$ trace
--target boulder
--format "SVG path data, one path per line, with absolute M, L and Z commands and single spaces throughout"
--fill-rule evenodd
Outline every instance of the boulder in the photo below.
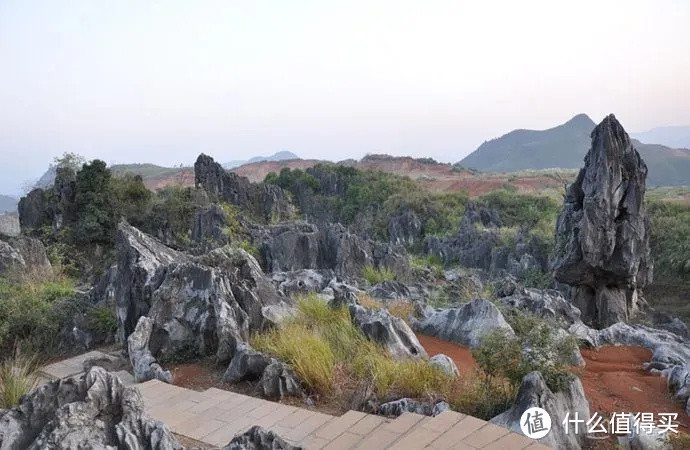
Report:
M 236 435 L 229 444 L 221 450 L 301 450 L 303 447 L 294 446 L 288 443 L 272 431 L 267 430 L 259 426 L 254 426 L 242 434 Z
M 139 383 L 154 379 L 168 383 L 172 383 L 172 374 L 161 367 L 151 353 L 149 345 L 153 328 L 153 321 L 147 317 L 140 317 L 134 332 L 129 335 L 128 340 L 128 352 L 135 381 Z
M 514 332 L 497 307 L 487 300 L 476 299 L 458 308 L 436 309 L 424 319 L 414 321 L 413 326 L 420 333 L 450 341 L 473 348 L 479 347 L 483 336 L 497 330 L 502 330 L 514 337 Z
M 453 360 L 448 356 L 444 354 L 438 354 L 433 356 L 429 359 L 429 363 L 433 366 L 439 368 L 447 374 L 454 378 L 456 378 L 459 374 L 458 368 Z
M 512 295 L 501 297 L 498 301 L 507 307 L 524 311 L 543 318 L 552 320 L 565 328 L 580 321 L 581 312 L 568 301 L 557 290 L 544 290 L 528 288 Z
M 19 221 L 21 229 L 25 231 L 37 230 L 43 227 L 52 225 L 52 219 L 51 194 L 49 190 L 45 190 L 40 188 L 36 188 L 31 191 L 25 196 L 21 198 L 18 204 Z
M 52 267 L 47 257 L 45 248 L 41 242 L 37 239 L 25 236 L 11 237 L 0 235 L 0 276 L 23 276 L 29 274 L 40 276 L 48 276 L 52 274 Z
M 644 196 L 646 187 L 647 167 L 623 128 L 613 115 L 609 115 L 592 131 L 592 145 L 585 159 L 585 165 L 573 184 L 569 186 L 557 223 L 555 253 L 552 263 L 556 280 L 573 286 L 572 301 L 582 312 L 584 322 L 599 328 L 603 328 L 620 321 L 627 321 L 637 310 L 638 290 L 651 282 L 653 265 L 650 252 L 650 221 L 644 206 Z
M 269 328 L 271 327 L 280 328 L 288 321 L 295 318 L 297 313 L 297 308 L 285 302 L 280 302 L 282 303 L 262 307 L 261 311 L 264 321 L 265 326 L 262 328 Z
M 403 398 L 398 400 L 382 404 L 378 408 L 377 414 L 389 417 L 397 417 L 406 412 L 435 417 L 436 416 L 445 411 L 451 410 L 450 405 L 444 401 L 440 401 L 435 403 L 423 402 L 408 398 Z
M 167 450 L 182 449 L 164 423 L 153 420 L 146 415 L 141 395 L 136 388 L 124 386 L 118 377 L 99 367 L 94 367 L 79 379 L 70 379 L 53 381 L 43 385 L 24 397 L 16 408 L 9 410 L 0 410 L 0 449 L 59 449 L 112 448 Z
M 273 361 L 265 368 L 256 387 L 257 392 L 264 397 L 270 399 L 281 399 L 287 396 L 302 396 L 304 393 L 299 379 L 292 369 L 283 362 Z
M 133 324 L 142 316 L 148 316 L 154 323 L 148 348 L 154 357 L 215 355 L 219 362 L 229 362 L 238 343 L 248 340 L 250 330 L 261 330 L 265 323 L 262 307 L 282 303 L 282 298 L 264 275 L 257 261 L 244 250 L 225 246 L 198 257 L 194 257 L 171 249 L 123 222 L 118 228 L 117 239 L 118 262 L 113 282 L 118 323 L 118 336 L 123 342 L 133 330 Z
M 235 383 L 247 380 L 256 380 L 260 379 L 266 368 L 273 362 L 277 362 L 275 359 L 253 349 L 247 343 L 240 343 L 231 361 L 222 378 L 223 382 Z
M 370 340 L 379 344 L 385 348 L 394 358 L 427 358 L 426 352 L 409 326 L 401 319 L 392 315 L 385 309 L 377 311 L 370 310 L 356 304 L 351 304 L 349 307 L 350 314 L 354 323 Z
M 262 243 L 262 255 L 268 271 L 274 272 L 287 271 L 294 271 L 302 269 L 318 269 L 323 268 L 321 263 L 320 234 L 318 226 L 304 222 L 297 222 L 278 225 L 271 227 L 269 235 Z
M 567 433 L 561 421 L 569 414 L 569 418 L 574 418 L 577 412 L 579 419 L 590 420 L 589 404 L 585 396 L 581 381 L 576 377 L 560 392 L 553 393 L 547 386 L 540 372 L 531 372 L 524 377 L 513 405 L 506 411 L 491 419 L 490 422 L 508 428 L 513 431 L 521 434 L 520 421 L 523 412 L 532 407 L 539 407 L 547 411 L 551 418 L 551 430 L 546 436 L 538 440 L 541 444 L 560 449 L 580 449 L 585 442 L 586 426 L 580 425 L 576 435 L 571 425 Z
M 15 237 L 19 235 L 21 231 L 18 214 L 14 213 L 0 213 L 0 235 Z

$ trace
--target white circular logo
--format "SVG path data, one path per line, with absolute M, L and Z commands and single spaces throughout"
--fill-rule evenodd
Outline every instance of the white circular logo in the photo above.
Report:
M 532 407 L 523 412 L 520 421 L 520 426 L 523 433 L 528 437 L 534 439 L 540 439 L 547 435 L 551 429 L 551 419 L 547 411 L 538 407 Z

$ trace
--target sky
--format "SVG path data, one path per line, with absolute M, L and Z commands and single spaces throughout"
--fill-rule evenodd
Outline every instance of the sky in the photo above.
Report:
M 0 0 L 0 193 L 19 194 L 23 185 L 39 177 L 54 157 L 68 151 L 114 163 L 148 162 L 164 165 L 191 165 L 201 151 L 221 162 L 288 150 L 304 158 L 339 160 L 374 153 L 431 157 L 444 162 L 457 162 L 485 141 L 517 128 L 543 129 L 557 125 L 584 111 L 596 122 L 612 111 L 629 131 L 641 131 L 657 126 L 690 125 L 690 2 L 686 0 L 472 1 L 376 1 L 276 1 Z

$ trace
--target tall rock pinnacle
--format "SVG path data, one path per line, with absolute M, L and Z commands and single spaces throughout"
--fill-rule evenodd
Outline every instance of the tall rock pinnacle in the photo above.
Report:
M 583 320 L 597 327 L 604 327 L 619 321 L 625 321 L 637 310 L 639 289 L 651 282 L 653 265 L 650 254 L 650 221 L 645 212 L 643 201 L 646 187 L 647 167 L 630 141 L 629 137 L 614 115 L 608 115 L 592 132 L 592 144 L 575 182 L 569 186 L 556 227 L 556 249 L 552 265 L 556 279 L 572 286 L 572 302 L 582 310 Z

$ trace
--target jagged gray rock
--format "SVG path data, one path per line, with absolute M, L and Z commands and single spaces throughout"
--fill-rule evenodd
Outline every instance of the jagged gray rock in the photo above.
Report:
M 407 412 L 434 417 L 445 411 L 451 410 L 450 405 L 444 401 L 439 401 L 435 403 L 423 402 L 408 398 L 403 398 L 398 400 L 385 403 L 380 405 L 377 412 L 378 414 L 389 417 L 397 417 Z
M 261 310 L 265 326 L 262 328 L 272 328 L 270 327 L 281 328 L 288 321 L 295 318 L 297 314 L 297 308 L 294 306 L 284 302 L 279 304 L 264 306 Z
M 231 361 L 222 378 L 226 382 L 235 383 L 240 381 L 260 379 L 266 368 L 272 363 L 277 362 L 277 360 L 253 349 L 247 343 L 240 343 Z
M 19 235 L 21 231 L 18 214 L 14 213 L 0 213 L 0 235 L 14 237 Z
M 277 361 L 273 361 L 265 368 L 256 387 L 257 392 L 267 399 L 281 399 L 286 396 L 302 396 L 304 392 L 299 379 L 292 369 L 284 363 Z
M 387 227 L 390 242 L 399 245 L 412 245 L 420 239 L 422 234 L 422 222 L 413 211 L 408 210 L 390 219 Z
M 125 223 L 118 226 L 117 241 L 118 263 L 114 278 L 116 311 L 118 320 L 118 336 L 121 342 L 128 337 L 140 316 L 148 316 L 154 323 L 149 349 L 154 357 L 179 355 L 194 351 L 195 355 L 215 355 L 219 362 L 229 362 L 238 342 L 248 340 L 250 330 L 261 330 L 265 323 L 262 307 L 281 303 L 282 299 L 271 283 L 264 275 L 257 261 L 244 250 L 225 246 L 198 257 L 194 257 L 171 249 Z
M 0 276 L 23 276 L 28 274 L 32 274 L 40 276 L 46 276 L 52 274 L 52 267 L 47 257 L 45 248 L 41 242 L 37 239 L 25 236 L 9 237 L 0 235 Z
M 349 307 L 350 314 L 355 325 L 371 340 L 381 345 L 395 358 L 427 358 L 426 352 L 409 326 L 401 319 L 392 315 L 385 309 L 377 311 L 370 310 L 356 304 L 351 304 Z
M 331 270 L 302 269 L 288 272 L 275 272 L 271 275 L 271 279 L 277 289 L 285 295 L 316 293 L 323 291 L 335 276 L 334 272 Z
M 196 211 L 194 218 L 194 223 L 192 229 L 191 240 L 205 248 L 222 245 L 228 243 L 228 237 L 225 228 L 227 224 L 225 214 L 222 208 L 217 204 Z
M 195 185 L 215 197 L 242 208 L 250 212 L 255 213 L 266 220 L 283 220 L 291 218 L 296 213 L 287 193 L 278 186 L 255 183 L 251 183 L 248 178 L 240 176 L 233 172 L 226 171 L 223 167 L 209 156 L 202 154 L 197 159 L 194 166 L 195 176 Z
M 509 335 L 514 336 L 514 332 L 497 307 L 487 300 L 476 299 L 458 308 L 436 309 L 425 318 L 413 321 L 413 327 L 420 333 L 450 341 L 473 348 L 479 347 L 483 336 L 497 330 L 503 330 Z
M 153 420 L 146 415 L 140 393 L 136 388 L 125 387 L 118 377 L 99 367 L 94 367 L 79 379 L 58 380 L 45 384 L 23 398 L 18 407 L 10 410 L 0 410 L 0 449 L 57 449 L 114 448 L 165 450 L 182 450 L 181 445 L 175 439 L 164 423 Z
M 644 196 L 646 187 L 647 167 L 631 143 L 627 133 L 613 115 L 609 115 L 592 131 L 592 145 L 585 159 L 585 165 L 574 182 L 568 189 L 561 213 L 557 221 L 555 255 L 552 263 L 556 280 L 573 286 L 572 301 L 582 312 L 584 321 L 598 328 L 603 328 L 619 321 L 625 321 L 636 312 L 639 289 L 651 282 L 653 265 L 650 253 L 650 221 L 645 211 Z
M 404 284 L 395 280 L 387 280 L 375 285 L 368 290 L 367 289 L 367 294 L 374 298 L 388 300 L 410 299 L 411 295 L 410 289 Z
M 302 450 L 302 447 L 294 446 L 288 443 L 275 433 L 258 426 L 254 426 L 247 431 L 241 434 L 236 435 L 229 444 L 221 450 Z
M 589 404 L 584 394 L 582 383 L 577 377 L 573 378 L 562 391 L 554 393 L 548 388 L 540 372 L 531 372 L 524 377 L 516 398 L 511 408 L 490 420 L 490 422 L 507 428 L 521 434 L 520 421 L 523 412 L 532 407 L 539 407 L 547 411 L 552 419 L 550 432 L 538 442 L 559 449 L 580 449 L 585 441 L 586 427 L 580 426 L 577 435 L 571 426 L 567 434 L 561 422 L 568 412 L 571 418 L 577 413 L 580 419 L 590 420 Z
M 168 383 L 172 383 L 172 374 L 161 367 L 151 353 L 149 346 L 153 329 L 153 322 L 149 317 L 140 317 L 134 332 L 129 335 L 127 345 L 130 361 L 133 371 L 135 381 L 139 383 L 154 379 Z
M 333 270 L 336 276 L 343 278 L 357 278 L 361 276 L 363 268 L 367 266 L 381 267 L 389 269 L 398 277 L 406 276 L 410 270 L 407 254 L 403 247 L 368 240 L 348 231 L 340 224 L 325 224 L 321 226 L 302 222 L 274 225 L 262 238 L 261 254 L 269 271 L 293 271 L 305 269 Z
M 557 290 L 543 290 L 528 288 L 511 295 L 500 298 L 499 302 L 508 307 L 525 311 L 537 316 L 555 321 L 564 328 L 566 328 L 580 321 L 581 312 L 568 301 Z

